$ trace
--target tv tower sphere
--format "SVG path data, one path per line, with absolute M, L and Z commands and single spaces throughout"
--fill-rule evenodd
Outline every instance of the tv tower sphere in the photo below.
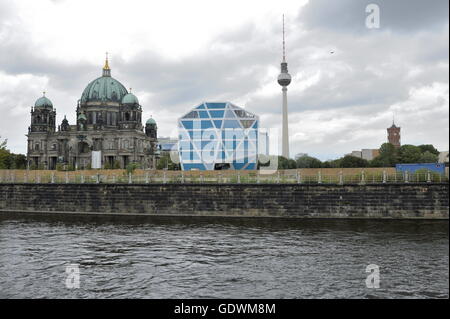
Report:
M 283 72 L 279 74 L 278 78 L 278 82 L 280 86 L 288 86 L 291 82 L 291 76 L 286 70 L 286 73 Z

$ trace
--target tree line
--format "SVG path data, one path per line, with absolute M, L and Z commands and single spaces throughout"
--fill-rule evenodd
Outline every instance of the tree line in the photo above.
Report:
M 411 163 L 437 163 L 438 161 L 439 152 L 433 145 L 429 144 L 416 146 L 412 145 L 403 145 L 398 148 L 389 143 L 383 143 L 380 148 L 378 156 L 371 160 L 368 160 L 358 157 L 347 155 L 335 160 L 322 161 L 314 157 L 305 155 L 300 157 L 296 160 L 278 156 L 278 169 L 309 168 L 348 168 L 371 167 L 395 167 L 396 164 Z M 260 162 L 258 166 L 269 166 L 268 162 L 264 164 Z
M 335 160 L 322 161 L 314 157 L 305 155 L 300 157 L 296 160 L 287 158 L 277 155 L 278 169 L 313 168 L 348 168 L 371 167 L 395 167 L 396 164 L 407 163 L 438 163 L 439 152 L 432 144 L 426 144 L 417 146 L 411 145 L 403 145 L 398 148 L 389 143 L 383 143 L 379 149 L 379 155 L 372 160 L 368 160 L 358 157 L 347 155 Z M 11 153 L 7 148 L 7 140 L 2 140 L 0 136 L 0 169 L 23 169 L 27 168 L 27 161 L 25 155 Z M 157 169 L 181 170 L 180 165 L 172 162 L 168 153 L 162 155 L 158 162 Z M 271 156 L 267 157 L 260 155 L 259 167 L 269 166 L 275 156 Z

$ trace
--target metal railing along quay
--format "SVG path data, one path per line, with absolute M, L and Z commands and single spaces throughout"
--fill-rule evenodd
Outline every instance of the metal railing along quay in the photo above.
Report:
M 13 171 L 3 170 L 0 174 L 0 183 L 45 183 L 62 184 L 66 183 L 89 184 L 98 183 L 121 184 L 148 184 L 152 183 L 163 184 L 192 184 L 207 183 L 222 184 L 332 184 L 338 185 L 353 184 L 378 184 L 419 183 L 440 183 L 449 181 L 448 176 L 430 171 L 419 173 L 380 171 L 382 172 L 367 172 L 363 170 L 356 174 L 347 174 L 341 171 L 336 174 L 323 174 L 320 170 L 315 174 L 302 174 L 300 170 L 294 170 L 276 171 L 270 174 L 259 171 L 254 171 L 243 173 L 239 171 L 190 172 L 178 171 L 165 171 L 145 170 L 138 173 L 112 173 L 105 170 L 92 172 L 88 171 L 61 171 L 17 170 Z

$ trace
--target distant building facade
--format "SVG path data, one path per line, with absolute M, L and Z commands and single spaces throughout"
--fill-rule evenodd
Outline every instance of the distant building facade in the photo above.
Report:
M 350 153 L 345 155 L 348 156 L 352 156 L 364 159 L 369 161 L 372 160 L 379 155 L 379 149 L 363 149 L 360 151 L 353 151 Z
M 362 158 L 362 151 L 352 151 L 351 153 L 344 155 L 347 156 L 352 156 L 360 158 Z
M 372 160 L 380 154 L 379 149 L 362 149 L 361 152 L 361 158 L 369 161 Z
M 449 162 L 449 151 L 442 151 L 444 152 L 440 152 L 438 159 L 439 164 L 440 163 L 444 163 L 448 164 Z
M 157 128 L 156 122 L 150 118 L 143 127 L 142 122 L 142 108 L 136 96 L 130 92 L 118 81 L 111 77 L 111 71 L 106 58 L 102 76 L 90 82 L 84 90 L 76 108 L 76 124 L 70 125 L 65 116 L 60 125 L 56 128 L 56 112 L 51 101 L 45 95 L 38 99 L 31 111 L 31 123 L 29 127 L 27 136 L 28 140 L 27 155 L 28 164 L 47 169 L 55 169 L 58 163 L 72 166 L 76 169 L 91 168 L 101 168 L 107 166 L 125 168 L 130 162 L 139 163 L 142 168 L 156 168 Z
M 196 107 L 180 118 L 178 122 L 179 136 L 178 148 L 180 161 L 182 170 L 216 170 L 218 169 L 253 170 L 257 168 L 258 135 L 259 117 L 229 102 L 205 102 Z

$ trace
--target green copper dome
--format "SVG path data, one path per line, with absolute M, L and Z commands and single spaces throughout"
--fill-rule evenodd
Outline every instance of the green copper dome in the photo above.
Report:
M 125 95 L 128 93 L 126 89 L 120 82 L 115 79 L 111 77 L 111 71 L 108 63 L 108 59 L 106 59 L 105 64 L 103 68 L 102 76 L 90 82 L 84 90 L 81 97 L 81 103 L 92 102 L 115 102 L 120 103 Z
M 156 125 L 156 121 L 152 118 L 151 118 L 146 121 L 146 125 L 151 125 L 152 124 Z
M 122 100 L 122 104 L 139 104 L 139 102 L 137 98 L 134 94 L 130 93 L 129 93 L 125 95 Z
M 89 83 L 85 89 L 82 94 L 81 101 L 82 103 L 91 102 L 115 102 L 120 103 L 124 96 L 128 93 L 126 89 L 120 82 L 109 76 L 103 76 L 96 79 Z
M 40 107 L 45 107 L 52 108 L 53 106 L 52 102 L 47 98 L 48 97 L 43 96 L 36 100 L 36 101 L 34 106 L 39 108 Z

